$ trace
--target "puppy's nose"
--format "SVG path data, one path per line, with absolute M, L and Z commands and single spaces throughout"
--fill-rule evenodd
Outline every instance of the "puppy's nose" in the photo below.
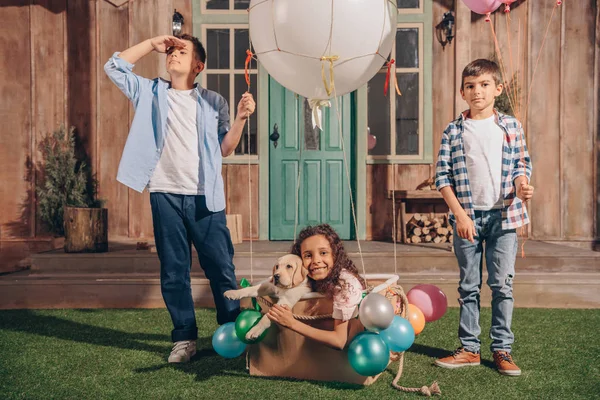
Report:
M 277 283 L 279 282 L 280 276 L 279 274 L 274 274 L 274 282 Z

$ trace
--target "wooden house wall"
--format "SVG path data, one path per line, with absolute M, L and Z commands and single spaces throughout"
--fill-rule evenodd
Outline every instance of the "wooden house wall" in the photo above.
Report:
M 522 108 L 525 109 L 526 95 L 531 84 L 530 104 L 524 119 L 527 140 L 534 167 L 532 182 L 537 191 L 530 205 L 531 223 L 529 229 L 530 238 L 566 242 L 587 247 L 597 238 L 600 230 L 600 219 L 598 212 L 600 181 L 598 175 L 599 122 L 598 98 L 600 33 L 599 20 L 599 2 L 594 0 L 567 2 L 554 9 L 555 1 L 518 1 L 511 12 L 508 27 L 505 13 L 495 12 L 490 23 L 482 16 L 471 13 L 461 1 L 435 0 L 433 4 L 433 22 L 442 20 L 443 14 L 456 4 L 456 40 L 444 49 L 435 39 L 433 45 L 433 132 L 434 158 L 438 151 L 442 133 L 446 125 L 468 106 L 459 96 L 460 79 L 463 68 L 468 62 L 477 58 L 486 58 L 495 53 L 495 47 L 489 24 L 493 24 L 507 69 L 511 59 L 509 55 L 509 34 L 514 70 L 521 76 Z M 393 177 L 395 189 L 414 189 L 419 183 L 435 174 L 435 165 L 369 165 L 367 169 L 367 239 L 390 239 L 392 230 L 392 206 L 387 193 L 392 187 Z M 526 55 L 517 63 L 517 52 Z M 546 28 L 552 15 L 552 19 L 546 37 Z M 542 41 L 545 46 L 540 53 Z
M 0 258 L 44 248 L 50 241 L 36 211 L 34 189 L 41 176 L 39 145 L 41 138 L 62 124 L 77 127 L 79 151 L 90 156 L 99 183 L 100 197 L 105 199 L 109 212 L 109 231 L 112 238 L 152 238 L 152 229 L 148 193 L 140 194 L 116 182 L 116 172 L 133 113 L 132 106 L 104 74 L 103 65 L 113 53 L 149 37 L 170 32 L 170 20 L 174 7 L 185 16 L 184 31 L 192 31 L 192 0 L 5 0 L 0 3 L 0 52 L 0 115 L 2 122 L 0 139 Z M 509 27 L 515 54 L 516 21 L 520 21 L 522 54 L 526 55 L 519 68 L 524 93 L 532 81 L 537 64 L 526 125 L 528 143 L 534 164 L 533 184 L 537 194 L 531 204 L 531 238 L 588 244 L 597 237 L 600 226 L 598 207 L 600 184 L 598 170 L 599 30 L 599 9 L 597 0 L 566 2 L 556 10 L 546 38 L 544 52 L 538 53 L 554 1 L 519 1 L 511 13 L 512 23 Z M 444 49 L 433 40 L 433 145 L 435 158 L 443 129 L 466 105 L 460 98 L 457 85 L 463 67 L 472 59 L 489 56 L 495 52 L 488 23 L 468 10 L 461 1 L 435 0 L 433 4 L 433 20 L 437 22 L 455 3 L 457 24 L 455 41 Z M 392 211 L 388 189 L 412 189 L 436 172 L 433 164 L 367 165 L 367 239 L 390 239 L 392 230 Z M 249 238 L 248 165 L 223 165 L 228 213 L 243 214 L 244 237 Z M 165 72 L 161 56 L 152 54 L 139 61 L 135 71 L 150 78 Z M 251 166 L 253 223 L 252 236 L 258 238 L 258 165 Z M 503 54 L 507 54 L 507 28 L 505 15 L 498 11 L 491 17 Z

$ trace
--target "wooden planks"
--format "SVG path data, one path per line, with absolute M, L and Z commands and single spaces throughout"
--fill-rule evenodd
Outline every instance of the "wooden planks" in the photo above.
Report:
M 432 136 L 433 144 L 433 156 L 435 162 L 440 146 L 442 134 L 448 123 L 456 117 L 453 105 L 455 96 L 458 89 L 455 82 L 455 54 L 454 49 L 456 42 L 449 44 L 444 48 L 434 38 L 432 53 L 433 53 L 432 74 L 434 80 L 432 85 L 433 125 L 433 132 Z M 433 1 L 433 18 L 434 24 L 438 24 L 443 18 L 443 14 L 452 9 L 454 1 L 449 0 Z
M 170 17 L 172 13 L 171 2 L 154 0 L 138 1 L 129 3 L 129 46 L 134 45 L 152 37 L 172 33 L 170 29 Z M 147 190 L 142 194 L 130 189 L 129 194 L 129 236 L 142 238 L 153 237 L 153 230 L 149 194 Z M 139 75 L 151 79 L 164 74 L 166 55 L 153 52 L 138 61 L 134 71 Z M 130 108 L 129 119 L 132 120 L 134 114 L 132 105 Z M 169 14 L 169 18 L 164 17 Z
M 61 125 L 66 125 L 66 77 L 65 54 L 65 18 L 66 0 L 34 0 L 31 6 L 31 44 L 32 90 L 31 94 L 33 125 L 33 143 L 32 156 L 33 164 L 38 168 L 41 161 L 41 155 L 39 151 L 39 144 L 44 137 L 55 130 Z M 35 235 L 42 235 L 46 233 L 37 213 L 35 228 Z M 43 172 L 36 167 L 35 180 L 38 184 L 41 180 Z
M 532 234 L 534 238 L 549 239 L 562 237 L 561 183 L 560 130 L 561 108 L 560 109 L 561 90 L 560 86 L 561 76 L 560 60 L 561 48 L 560 38 L 561 34 L 561 23 L 558 14 L 554 16 L 544 47 L 543 52 L 539 52 L 547 24 L 554 6 L 554 2 L 528 2 L 529 16 L 529 25 L 536 28 L 530 30 L 529 58 L 534 64 L 539 54 L 540 58 L 537 70 L 533 76 L 534 65 L 530 64 L 528 81 L 534 79 L 531 94 L 531 102 L 527 111 L 527 139 L 533 164 L 532 184 L 538 188 L 531 208 Z
M 222 167 L 227 172 L 223 174 L 226 191 L 226 212 L 229 214 L 241 214 L 243 223 L 242 228 L 242 235 L 244 239 L 250 239 L 250 213 L 248 183 L 248 165 L 240 164 L 229 164 Z M 258 239 L 259 222 L 258 215 L 259 215 L 258 182 L 258 165 L 252 164 L 250 170 L 251 171 L 252 197 L 251 203 L 252 209 L 252 239 Z
M 34 237 L 32 221 L 35 217 L 33 189 L 32 159 L 31 77 L 31 67 L 30 58 L 31 50 L 29 29 L 22 29 L 30 24 L 30 6 L 13 6 L 0 7 L 0 38 L 0 52 L 7 55 L 16 52 L 15 56 L 0 57 L 0 117 L 3 125 L 0 136 L 0 211 L 0 240 L 19 238 Z
M 66 18 L 66 50 L 68 86 L 67 103 L 69 125 L 75 126 L 77 130 L 77 136 L 80 144 L 79 149 L 79 155 L 90 160 L 92 171 L 96 173 L 97 149 L 96 127 L 97 69 L 96 22 L 96 2 L 92 0 L 67 1 Z
M 565 238 L 575 240 L 593 237 L 594 191 L 594 140 L 593 115 L 590 111 L 594 101 L 594 93 L 593 89 L 594 73 L 595 16 L 593 3 L 589 2 L 578 2 L 562 8 L 564 28 L 563 32 L 564 42 L 562 49 L 562 116 L 561 137 L 562 183 L 561 192 L 562 198 L 563 234 Z
M 129 227 L 128 188 L 116 181 L 118 165 L 129 130 L 129 101 L 104 73 L 103 66 L 115 51 L 122 51 L 128 47 L 128 5 L 117 8 L 111 4 L 101 0 L 97 5 L 98 24 L 97 28 L 98 58 L 96 64 L 98 92 L 97 129 L 97 146 L 98 150 L 97 171 L 99 182 L 99 196 L 106 201 L 106 206 L 108 210 L 109 237 L 129 236 Z

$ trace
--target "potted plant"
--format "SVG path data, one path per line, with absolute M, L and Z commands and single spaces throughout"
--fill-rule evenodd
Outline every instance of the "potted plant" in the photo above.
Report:
M 75 128 L 71 127 L 68 132 L 62 125 L 60 128 L 45 137 L 40 144 L 43 163 L 42 167 L 43 175 L 37 187 L 37 195 L 40 217 L 47 224 L 49 231 L 58 236 L 65 236 L 64 250 L 69 253 L 80 252 L 106 252 L 108 248 L 108 211 L 96 197 L 97 191 L 97 182 L 90 172 L 86 162 L 77 159 L 75 149 Z

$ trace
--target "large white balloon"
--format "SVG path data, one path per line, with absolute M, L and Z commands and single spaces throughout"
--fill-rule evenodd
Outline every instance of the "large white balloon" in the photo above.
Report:
M 380 70 L 391 51 L 395 36 L 397 19 L 397 0 L 251 0 L 249 12 L 249 26 L 252 43 L 259 60 L 273 78 L 285 87 L 307 98 L 323 100 L 348 93 L 364 85 Z M 333 65 L 335 93 L 330 86 L 330 69 Z M 327 84 L 323 83 L 323 73 Z

